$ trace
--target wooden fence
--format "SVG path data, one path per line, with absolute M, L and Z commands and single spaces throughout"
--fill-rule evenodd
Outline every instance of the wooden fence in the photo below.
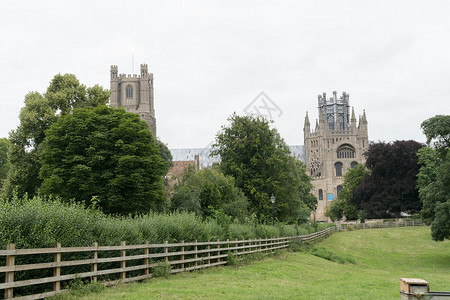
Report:
M 366 223 L 361 223 L 355 224 L 347 223 L 341 224 L 335 229 L 338 230 L 342 230 L 363 229 L 388 228 L 401 227 L 419 226 L 423 226 L 427 225 L 425 224 L 421 221 L 403 221 L 399 222 L 388 222 Z
M 118 282 L 126 282 L 137 281 L 152 278 L 154 268 L 160 266 L 162 260 L 172 266 L 171 273 L 176 273 L 201 269 L 226 264 L 230 253 L 236 256 L 245 255 L 260 252 L 265 253 L 287 248 L 291 240 L 307 241 L 311 242 L 325 237 L 336 229 L 331 227 L 324 230 L 308 235 L 278 238 L 227 241 L 189 242 L 155 244 L 127 245 L 123 241 L 120 246 L 100 246 L 96 243 L 90 247 L 62 247 L 59 243 L 53 248 L 31 249 L 15 249 L 15 244 L 9 244 L 6 250 L 0 250 L 0 258 L 4 264 L 0 269 L 0 273 L 5 279 L 4 283 L 0 283 L 0 290 L 4 290 L 4 299 L 10 299 L 14 297 L 14 290 L 19 289 L 20 296 L 14 299 L 38 299 L 52 296 L 67 291 L 62 285 L 73 279 L 82 278 L 95 282 L 100 281 L 105 285 L 112 285 Z M 15 274 L 19 275 L 23 280 L 15 280 Z M 20 260 L 25 263 L 20 264 Z

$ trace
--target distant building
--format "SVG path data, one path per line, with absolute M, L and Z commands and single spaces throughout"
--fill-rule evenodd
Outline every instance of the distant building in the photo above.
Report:
M 345 174 L 349 168 L 353 168 L 359 163 L 364 163 L 365 159 L 363 155 L 368 149 L 368 124 L 365 112 L 359 118 L 359 122 L 357 123 L 353 107 L 350 115 L 349 95 L 344 92 L 341 97 L 337 98 L 337 93 L 333 91 L 333 97 L 326 99 L 326 93 L 318 96 L 318 103 L 319 121 L 316 120 L 315 128 L 311 131 L 311 125 L 309 120 L 308 113 L 306 113 L 304 128 L 304 142 L 306 154 L 306 165 L 309 175 L 313 177 L 313 182 L 314 187 L 313 194 L 315 194 L 318 200 L 318 205 L 315 216 L 316 220 L 323 221 L 327 220 L 324 214 L 327 207 L 333 200 L 337 199 L 339 193 L 342 188 Z
M 211 148 L 184 148 L 182 149 L 170 149 L 173 159 L 173 161 L 191 161 L 195 160 L 195 156 L 198 155 L 199 157 L 199 167 L 200 169 L 212 166 L 213 163 L 220 163 L 220 157 L 216 156 L 210 157 Z M 298 160 L 305 162 L 305 150 L 304 146 L 298 145 L 290 146 L 289 147 L 292 155 Z
M 110 105 L 114 107 L 124 107 L 126 111 L 138 114 L 141 120 L 146 121 L 155 137 L 156 135 L 156 122 L 154 106 L 153 85 L 153 74 L 148 72 L 148 66 L 145 64 L 140 64 L 140 75 L 134 74 L 132 75 L 118 74 L 118 67 L 113 65 L 110 71 L 111 79 L 111 92 Z
M 197 170 L 199 170 L 199 156 L 195 155 L 193 160 L 188 160 L 182 161 L 174 160 L 172 161 L 173 165 L 172 166 L 169 170 L 166 176 L 170 192 L 173 192 L 173 188 L 175 184 L 179 183 L 182 178 L 184 174 L 191 166 L 195 168 Z M 173 194 L 168 195 L 171 197 L 172 195 Z

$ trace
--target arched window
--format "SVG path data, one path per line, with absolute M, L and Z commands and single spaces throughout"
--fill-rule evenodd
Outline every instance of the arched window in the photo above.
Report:
M 355 161 L 353 161 L 351 164 L 351 168 L 353 169 L 359 164 Z
M 133 87 L 131 85 L 127 85 L 126 88 L 126 98 L 133 98 Z
M 339 198 L 339 194 L 342 189 L 342 187 L 343 186 L 339 185 L 337 187 L 337 195 Z
M 355 158 L 355 150 L 349 145 L 342 145 L 337 151 L 337 157 L 338 159 L 343 158 Z
M 336 162 L 335 165 L 336 172 L 336 176 L 338 177 L 342 176 L 342 170 L 343 164 L 340 162 Z
M 321 189 L 319 189 L 319 200 L 323 200 L 323 190 Z

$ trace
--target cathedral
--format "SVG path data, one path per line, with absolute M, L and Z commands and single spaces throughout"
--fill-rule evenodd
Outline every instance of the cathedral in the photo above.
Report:
M 140 64 L 140 75 L 134 74 L 132 75 L 118 74 L 118 67 L 113 65 L 110 71 L 110 91 L 111 89 L 110 105 L 114 107 L 124 107 L 126 111 L 138 114 L 143 121 L 147 122 L 154 136 L 156 136 L 156 122 L 154 106 L 153 85 L 153 74 L 148 72 L 148 66 L 145 64 Z
M 313 179 L 314 188 L 312 192 L 318 199 L 318 205 L 314 215 L 316 221 L 330 221 L 324 214 L 326 209 L 338 196 L 344 182 L 344 176 L 348 169 L 353 168 L 358 164 L 366 162 L 363 155 L 368 149 L 368 124 L 364 110 L 358 121 L 357 121 L 353 107 L 350 113 L 349 94 L 343 92 L 339 98 L 334 90 L 333 96 L 328 99 L 326 93 L 318 96 L 318 117 L 312 130 L 307 112 L 304 124 L 304 146 L 290 146 L 292 155 L 306 163 L 307 172 Z M 124 107 L 126 111 L 138 114 L 143 121 L 147 122 L 154 136 L 156 136 L 156 123 L 153 92 L 153 74 L 148 72 L 147 64 L 141 64 L 139 75 L 135 74 L 131 75 L 118 74 L 118 67 L 113 65 L 110 70 L 111 80 L 111 92 L 110 105 L 114 107 Z M 214 161 L 218 162 L 221 158 L 209 158 L 209 148 L 201 149 L 171 149 L 174 162 L 181 161 L 194 161 L 193 156 L 197 157 L 197 168 L 209 167 Z
M 314 216 L 317 221 L 328 221 L 324 214 L 328 205 L 337 198 L 344 182 L 344 176 L 347 170 L 354 167 L 359 163 L 364 163 L 365 159 L 363 155 L 368 149 L 368 125 L 365 112 L 359 118 L 358 123 L 353 108 L 350 115 L 349 94 L 344 92 L 339 98 L 334 90 L 333 96 L 328 99 L 326 93 L 318 96 L 318 107 L 319 119 L 312 131 L 308 113 L 306 113 L 304 128 L 305 161 L 308 173 L 313 179 L 314 190 L 311 192 L 318 198 L 318 206 Z

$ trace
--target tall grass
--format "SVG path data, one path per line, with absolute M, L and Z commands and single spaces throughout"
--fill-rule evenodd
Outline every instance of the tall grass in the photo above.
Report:
M 67 203 L 55 198 L 48 198 L 38 197 L 30 198 L 26 197 L 20 198 L 14 197 L 10 201 L 0 200 L 0 248 L 5 249 L 6 245 L 10 243 L 16 244 L 16 248 L 30 248 L 53 247 L 58 241 L 64 247 L 89 246 L 96 242 L 100 245 L 119 245 L 121 241 L 125 241 L 129 244 L 152 243 L 191 241 L 206 241 L 219 239 L 224 240 L 228 238 L 233 239 L 266 238 L 300 235 L 314 232 L 314 227 L 307 225 L 302 226 L 278 224 L 274 226 L 253 223 L 245 224 L 231 223 L 226 229 L 214 219 L 204 220 L 193 213 L 184 212 L 162 213 L 150 213 L 145 215 L 130 217 L 109 216 L 94 208 L 86 208 L 80 203 Z

